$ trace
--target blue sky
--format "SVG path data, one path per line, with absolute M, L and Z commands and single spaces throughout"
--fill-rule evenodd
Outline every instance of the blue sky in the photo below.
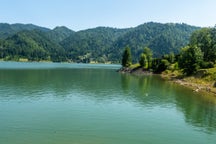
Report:
M 216 0 L 0 0 L 0 23 L 32 23 L 41 26 L 52 28 L 63 25 L 75 31 L 82 30 L 99 26 L 106 26 L 119 28 L 123 28 L 134 27 L 140 24 L 152 21 L 154 22 L 169 23 L 167 22 L 182 23 L 186 23 L 192 25 L 209 27 L 207 26 L 214 26 L 216 23 Z

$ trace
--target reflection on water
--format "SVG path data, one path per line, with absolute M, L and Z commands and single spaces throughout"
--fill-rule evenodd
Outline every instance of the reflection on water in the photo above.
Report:
M 125 74 L 126 75 L 121 75 L 121 83 L 123 88 L 125 92 L 129 92 L 134 91 L 133 95 L 137 102 L 143 105 L 150 104 L 150 106 L 161 105 L 159 106 L 172 107 L 174 106 L 180 111 L 184 114 L 186 122 L 196 127 L 202 127 L 204 131 L 212 133 L 212 132 L 216 132 L 216 98 L 211 96 L 205 95 L 201 95 L 194 93 L 189 89 L 184 88 L 172 83 L 165 82 L 156 76 L 133 76 Z
M 126 75 L 121 75 L 122 81 L 122 88 L 125 90 L 133 89 L 135 93 L 134 92 L 135 97 L 134 98 L 138 100 L 136 101 L 144 105 L 150 103 L 151 107 L 153 105 L 169 106 L 173 107 L 174 106 L 180 111 L 184 114 L 186 122 L 196 127 L 201 127 L 204 131 L 212 133 L 212 132 L 216 132 L 216 98 L 211 96 L 205 95 L 201 95 L 197 93 L 194 93 L 189 89 L 184 88 L 172 83 L 165 82 L 155 76 L 145 76 L 141 77 Z
M 206 95 L 207 96 L 197 95 L 199 94 L 190 95 L 190 93 L 186 94 L 188 95 L 180 95 L 176 94 L 177 108 L 184 114 L 186 122 L 195 126 L 205 128 L 204 131 L 209 132 L 216 132 L 216 99 L 210 96 L 210 97 Z
M 164 81 L 158 76 L 136 76 L 116 73 L 114 69 L 106 68 L 77 68 L 78 64 L 75 68 L 60 68 L 32 69 L 0 69 L 0 129 L 4 129 L 0 134 L 0 143 L 5 143 L 9 137 L 15 137 L 19 140 L 27 136 L 19 133 L 24 132 L 29 133 L 27 142 L 34 143 L 38 142 L 45 143 L 46 136 L 54 138 L 50 143 L 90 143 L 108 143 L 173 143 L 214 143 L 216 140 L 216 102 L 215 98 L 194 93 L 189 89 Z M 42 141 L 31 142 L 39 138 Z M 11 139 L 11 143 L 16 142 Z M 35 135 L 36 131 L 39 134 Z

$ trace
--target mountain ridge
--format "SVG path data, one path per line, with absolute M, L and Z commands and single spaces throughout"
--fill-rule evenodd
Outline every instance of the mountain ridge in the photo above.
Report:
M 31 24 L 5 24 L 0 23 L 0 59 L 12 59 L 15 57 L 25 58 L 29 59 L 29 57 L 23 54 L 26 49 L 22 48 L 22 43 L 28 43 L 29 41 L 28 37 L 31 38 L 30 43 L 35 43 L 35 46 L 42 43 L 47 43 L 40 47 L 40 51 L 38 55 L 38 60 L 46 60 L 54 56 L 50 54 L 55 52 L 55 55 L 60 55 L 61 59 L 56 56 L 57 61 L 90 62 L 90 61 L 105 62 L 110 61 L 118 64 L 121 60 L 121 56 L 123 51 L 126 46 L 130 47 L 135 61 L 139 60 L 139 56 L 142 51 L 144 47 L 148 47 L 152 49 L 155 57 L 159 57 L 163 55 L 171 52 L 178 53 L 180 48 L 184 46 L 189 42 L 189 38 L 192 32 L 196 30 L 200 29 L 200 27 L 191 26 L 186 24 L 170 23 L 165 24 L 152 22 L 148 22 L 137 26 L 138 27 L 119 29 L 120 28 L 105 27 L 101 26 L 99 27 L 82 30 L 76 32 L 64 26 L 58 26 L 52 29 L 47 28 L 38 26 Z M 28 36 L 21 39 L 12 39 L 13 35 L 16 35 L 17 33 L 26 33 L 26 31 L 29 31 Z M 47 45 L 53 47 L 52 52 L 48 50 Z M 21 52 L 15 49 L 18 46 Z M 46 54 L 39 54 L 43 51 Z M 12 53 L 11 49 L 16 50 Z M 46 58 L 42 55 L 47 55 Z M 33 36 L 31 37 L 31 31 Z M 11 45 L 7 44 L 11 42 Z M 52 61 L 55 60 L 51 58 Z M 23 35 L 19 35 L 22 37 Z

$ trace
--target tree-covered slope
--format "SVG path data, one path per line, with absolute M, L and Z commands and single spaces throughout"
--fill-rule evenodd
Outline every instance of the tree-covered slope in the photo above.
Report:
M 0 42 L 0 50 L 1 54 L 0 57 L 8 59 L 15 60 L 19 58 L 25 58 L 33 61 L 46 60 L 58 61 L 62 61 L 66 60 L 65 56 L 65 52 L 63 48 L 59 45 L 46 37 L 46 33 L 41 31 L 35 30 L 31 30 L 33 31 L 23 31 L 19 32 L 8 38 Z
M 117 29 L 101 27 L 78 32 L 63 41 L 61 44 L 69 53 L 69 57 L 72 59 L 83 58 L 87 58 L 91 57 L 99 61 L 104 59 L 113 61 L 120 62 L 120 58 L 122 55 L 123 51 L 126 46 L 130 47 L 135 61 L 138 61 L 140 54 L 143 50 L 144 47 L 148 47 L 152 50 L 155 57 L 159 57 L 163 55 L 171 52 L 178 53 L 181 47 L 185 46 L 189 42 L 189 38 L 192 32 L 200 28 L 191 26 L 184 24 L 164 24 L 149 22 L 151 23 L 146 23 L 137 27 L 133 28 L 123 29 Z
M 60 61 L 67 60 L 75 62 L 87 62 L 91 61 L 104 62 L 110 61 L 115 62 L 120 62 L 124 48 L 127 46 L 131 49 L 133 60 L 137 62 L 141 53 L 145 47 L 149 47 L 153 52 L 154 57 L 159 57 L 170 52 L 179 53 L 180 48 L 188 44 L 191 33 L 200 28 L 183 24 L 165 24 L 149 22 L 151 23 L 146 23 L 133 28 L 121 29 L 105 27 L 99 27 L 75 32 L 65 27 L 57 27 L 52 30 L 30 24 L 26 25 L 22 24 L 0 24 L 0 58 L 7 59 L 16 57 L 27 58 L 30 60 L 45 60 Z
M 119 57 L 123 50 L 126 45 L 127 45 L 131 48 L 132 54 L 136 61 L 138 61 L 138 59 L 144 47 L 148 47 L 152 50 L 155 57 L 159 57 L 165 54 L 167 54 L 171 52 L 178 53 L 181 47 L 182 47 L 189 43 L 189 41 L 190 35 L 196 30 L 200 28 L 192 26 L 191 26 L 184 24 L 163 24 L 150 22 L 139 26 L 135 28 L 134 28 L 126 34 L 122 36 L 115 42 L 113 46 L 114 50 L 112 52 L 114 55 L 115 53 L 114 58 Z
M 14 24 L 0 23 L 0 38 L 7 38 L 8 36 L 12 36 L 12 35 L 17 33 L 18 32 L 25 30 L 38 30 L 46 32 L 51 30 L 50 29 L 38 26 L 31 24 Z
M 75 32 L 71 30 L 64 26 L 60 26 L 62 27 L 57 27 L 50 31 L 46 33 L 46 34 L 49 39 L 58 43 L 64 40 L 70 36 L 75 33 Z
M 110 58 L 109 60 L 109 50 L 112 45 L 117 39 L 119 36 L 124 35 L 127 31 L 127 29 L 119 29 L 104 27 L 97 27 L 97 28 L 80 31 L 73 34 L 68 38 L 61 42 L 61 44 L 65 49 L 68 53 L 68 57 L 74 61 L 89 61 L 90 59 L 98 61 L 103 62 L 111 60 Z

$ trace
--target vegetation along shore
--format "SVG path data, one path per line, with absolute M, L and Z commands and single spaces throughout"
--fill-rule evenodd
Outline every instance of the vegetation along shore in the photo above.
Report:
M 122 73 L 143 74 L 159 74 L 165 79 L 170 80 L 175 83 L 188 87 L 193 89 L 194 92 L 203 92 L 215 95 L 216 97 L 216 28 L 203 28 L 196 31 L 191 35 L 189 44 L 184 47 L 182 47 L 180 53 L 175 54 L 171 52 L 172 53 L 164 55 L 160 58 L 153 58 L 153 53 L 151 49 L 147 47 L 144 48 L 142 53 L 140 54 L 139 63 L 132 64 L 132 57 L 131 52 L 129 46 L 125 48 L 122 59 L 122 68 L 118 71 Z
M 136 26 L 138 27 L 121 29 L 106 27 L 99 27 L 75 32 L 63 26 L 52 29 L 42 27 L 30 24 L 12 24 L 0 23 L 0 60 L 7 61 L 30 61 L 63 62 L 86 63 L 122 63 L 123 68 L 120 71 L 124 73 L 145 74 L 161 74 L 164 78 L 172 80 L 183 85 L 193 87 L 194 91 L 207 91 L 215 94 L 216 80 L 216 28 L 204 28 L 192 26 L 182 23 L 183 24 L 171 23 L 162 24 L 160 23 L 150 22 Z M 121 62 L 121 56 L 123 52 L 123 57 Z

